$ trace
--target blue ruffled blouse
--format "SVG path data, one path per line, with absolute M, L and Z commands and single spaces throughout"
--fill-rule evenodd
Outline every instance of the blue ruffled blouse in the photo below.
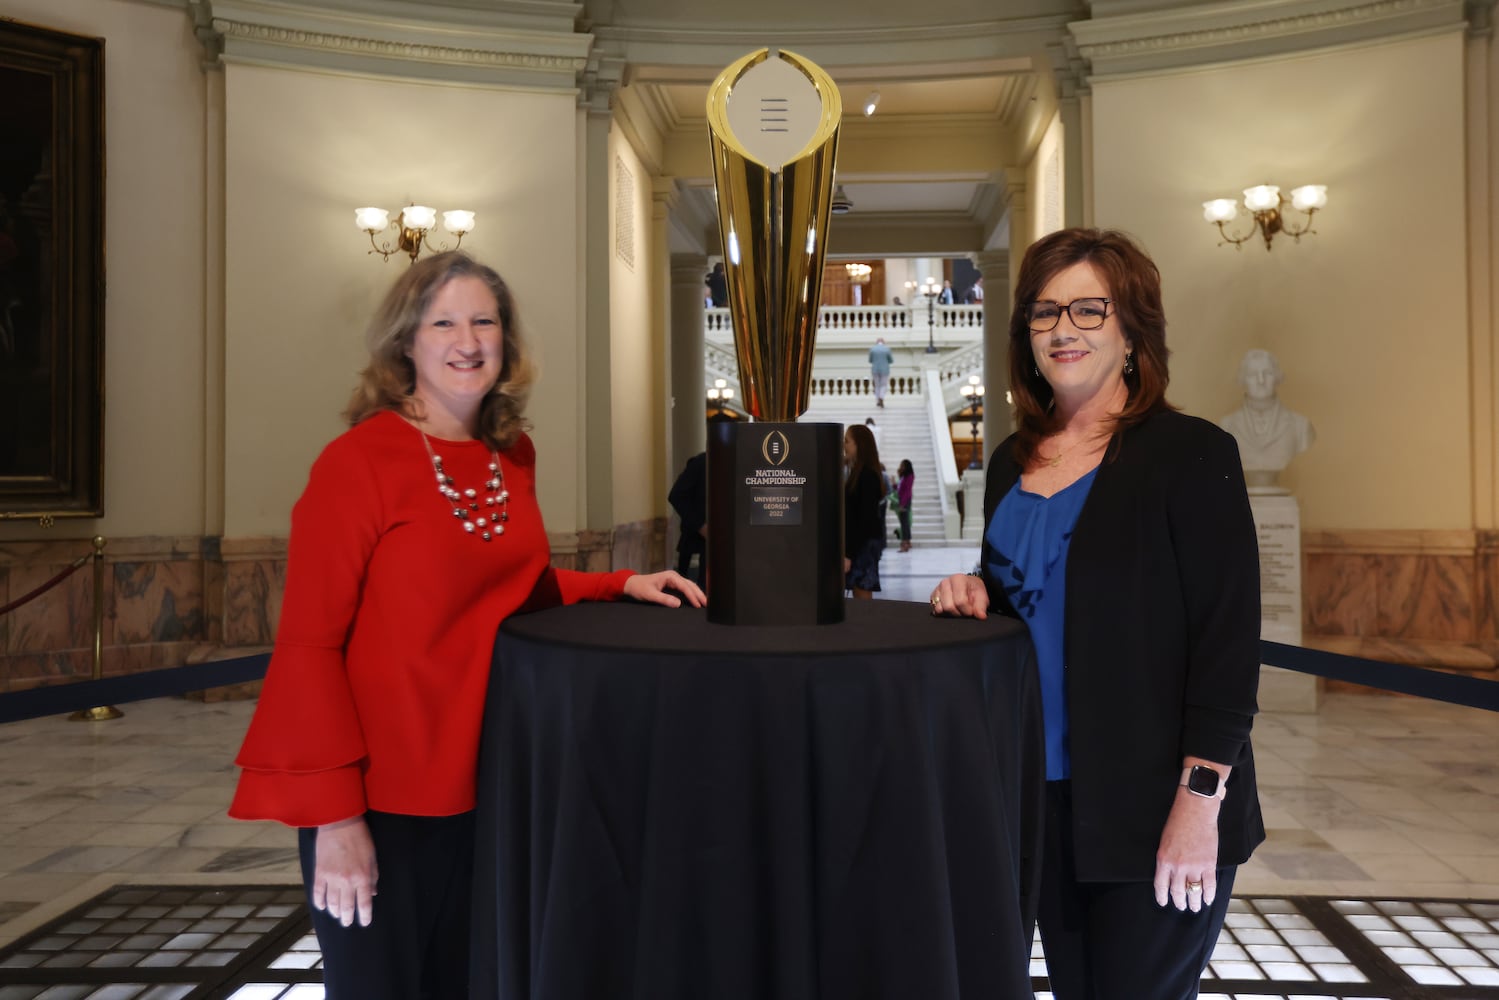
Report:
M 1068 719 L 1065 692 L 1065 601 L 1067 556 L 1073 531 L 1096 474 L 1096 468 L 1048 498 L 1022 489 L 1019 480 L 1001 501 L 986 531 L 986 572 L 1003 589 L 1018 614 L 1027 622 L 1036 651 L 1043 705 L 1047 781 L 1069 778 Z

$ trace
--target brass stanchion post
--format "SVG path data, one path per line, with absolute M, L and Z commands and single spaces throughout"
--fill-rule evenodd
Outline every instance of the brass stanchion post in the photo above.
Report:
M 92 680 L 102 679 L 102 666 L 104 603 L 104 557 L 103 552 L 106 542 L 102 536 L 96 536 L 92 541 L 94 548 L 94 643 Z M 76 711 L 69 716 L 70 721 L 100 721 L 120 718 L 124 713 L 115 706 L 105 705 Z

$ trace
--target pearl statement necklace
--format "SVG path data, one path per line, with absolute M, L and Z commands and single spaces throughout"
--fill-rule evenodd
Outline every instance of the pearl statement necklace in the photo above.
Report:
M 418 428 L 435 473 L 438 490 L 446 500 L 452 504 L 454 517 L 460 520 L 465 531 L 487 542 L 495 535 L 503 535 L 509 516 L 506 508 L 509 498 L 508 491 L 503 488 L 503 473 L 498 453 L 491 449 L 489 467 L 491 476 L 484 484 L 488 494 L 483 500 L 484 514 L 470 521 L 470 512 L 478 512 L 480 508 L 477 489 L 469 488 L 461 491 L 455 487 L 453 478 L 445 473 L 441 456 L 435 453 L 425 432 Z

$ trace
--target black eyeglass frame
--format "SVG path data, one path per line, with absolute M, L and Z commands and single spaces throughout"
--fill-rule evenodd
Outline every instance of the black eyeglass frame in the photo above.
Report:
M 1059 325 L 1063 314 L 1067 315 L 1076 329 L 1090 331 L 1102 328 L 1110 314 L 1109 310 L 1113 303 L 1113 299 L 1106 297 L 1081 297 L 1064 304 L 1050 300 L 1034 300 L 1026 305 L 1026 317 L 1029 330 L 1034 333 L 1042 333 L 1051 332 Z M 1097 325 L 1086 326 L 1078 322 L 1078 317 L 1071 311 L 1073 306 L 1079 303 L 1091 303 L 1101 301 L 1104 305 L 1103 313 Z M 1033 309 L 1041 303 L 1057 306 L 1059 310 L 1054 321 L 1050 326 L 1040 327 L 1036 326 L 1032 313 Z

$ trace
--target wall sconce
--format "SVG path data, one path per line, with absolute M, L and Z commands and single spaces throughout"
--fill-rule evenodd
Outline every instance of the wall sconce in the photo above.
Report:
M 872 266 L 866 263 L 847 263 L 845 266 L 846 272 L 850 281 L 859 284 L 864 284 L 869 282 L 872 271 Z
M 381 255 L 384 261 L 397 252 L 407 253 L 414 264 L 424 247 L 434 253 L 449 249 L 445 244 L 434 250 L 426 237 L 436 226 L 436 211 L 428 206 L 409 205 L 402 209 L 395 223 L 391 223 L 387 210 L 371 207 L 355 209 L 356 227 L 368 234 L 373 249 L 367 253 Z M 475 212 L 463 210 L 443 211 L 443 227 L 457 237 L 453 249 L 457 249 L 464 235 L 472 231 L 475 225 Z M 400 232 L 394 247 L 385 242 L 376 243 L 375 234 L 393 227 Z
M 1223 226 L 1237 217 L 1238 207 L 1234 199 L 1224 198 L 1203 202 L 1204 218 L 1217 226 L 1224 243 L 1234 244 L 1236 248 L 1253 237 L 1257 231 L 1262 235 L 1268 252 L 1274 235 L 1278 233 L 1289 235 L 1298 242 L 1301 235 L 1312 233 L 1311 220 L 1315 212 L 1326 205 L 1326 185 L 1305 185 L 1291 190 L 1291 205 L 1296 210 L 1305 213 L 1307 219 L 1299 229 L 1287 226 L 1281 212 L 1286 200 L 1276 185 L 1260 185 L 1244 190 L 1244 204 L 1253 216 L 1253 224 L 1248 232 L 1241 236 L 1228 234 Z
M 865 100 L 863 107 L 863 113 L 865 117 L 871 117 L 874 113 L 881 99 L 881 94 L 877 89 L 869 93 Z

